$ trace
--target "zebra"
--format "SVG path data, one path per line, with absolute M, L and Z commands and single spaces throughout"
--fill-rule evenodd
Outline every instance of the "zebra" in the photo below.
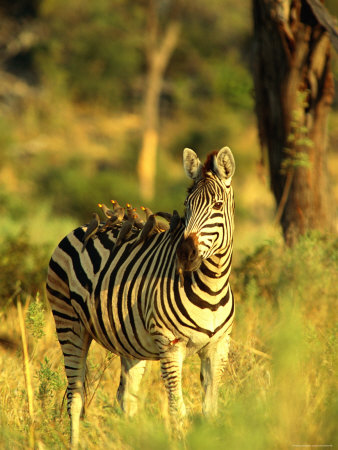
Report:
M 50 259 L 46 285 L 47 295 L 55 321 L 57 335 L 62 349 L 67 380 L 67 410 L 70 417 L 71 446 L 76 449 L 79 441 L 79 422 L 84 410 L 85 397 L 86 359 L 92 339 L 121 358 L 121 372 L 117 398 L 123 412 L 128 416 L 136 415 L 138 391 L 147 360 L 159 360 L 163 380 L 168 395 L 169 413 L 177 420 L 182 420 L 186 414 L 181 385 L 183 360 L 188 356 L 197 353 L 201 361 L 200 376 L 203 394 L 201 411 L 208 416 L 217 414 L 218 385 L 228 357 L 230 335 L 235 313 L 234 298 L 229 282 L 233 248 L 234 212 L 234 197 L 231 183 L 235 168 L 234 156 L 228 146 L 218 151 L 211 152 L 203 165 L 193 150 L 185 148 L 183 152 L 183 164 L 185 172 L 193 181 L 184 203 L 185 213 L 181 225 L 172 230 L 154 234 L 137 246 L 138 232 L 133 232 L 119 248 L 114 246 L 119 229 L 110 229 L 89 240 L 83 253 L 82 249 L 86 226 L 75 229 L 61 241 Z

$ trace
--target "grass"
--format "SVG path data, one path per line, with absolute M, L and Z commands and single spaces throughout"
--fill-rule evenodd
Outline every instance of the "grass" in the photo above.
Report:
M 337 401 L 335 374 L 337 348 L 335 315 L 337 294 L 337 239 L 313 234 L 303 238 L 295 248 L 287 249 L 281 244 L 267 244 L 248 255 L 234 268 L 233 285 L 237 302 L 236 324 L 234 329 L 229 365 L 225 371 L 220 392 L 220 415 L 210 423 L 201 417 L 201 391 L 199 383 L 199 362 L 197 357 L 188 358 L 184 366 L 183 391 L 189 415 L 184 438 L 178 439 L 171 435 L 166 407 L 166 395 L 160 378 L 159 363 L 149 363 L 141 388 L 139 415 L 132 421 L 125 421 L 115 400 L 115 396 L 119 380 L 119 361 L 94 343 L 89 353 L 90 385 L 89 399 L 95 393 L 81 426 L 81 444 L 84 449 L 202 449 L 285 449 L 297 445 L 336 445 Z M 69 423 L 65 407 L 61 408 L 65 385 L 62 358 L 50 312 L 43 309 L 43 302 L 30 298 L 31 306 L 23 305 L 28 346 L 29 362 L 31 372 L 35 421 L 31 425 L 25 381 L 21 340 L 17 308 L 12 306 L 3 313 L 0 328 L 2 348 L 0 352 L 0 447 L 6 449 L 29 448 L 30 430 L 34 426 L 34 446 L 40 448 L 67 448 L 69 436 Z M 4 345 L 4 338 L 13 343 L 12 347 Z

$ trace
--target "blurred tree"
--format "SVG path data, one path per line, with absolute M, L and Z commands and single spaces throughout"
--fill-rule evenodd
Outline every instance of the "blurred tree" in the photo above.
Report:
M 149 0 L 147 6 L 148 11 L 147 16 L 147 28 L 145 36 L 145 46 L 147 65 L 147 69 L 146 82 L 144 94 L 143 129 L 142 143 L 137 166 L 141 195 L 146 200 L 152 200 L 154 195 L 154 185 L 157 149 L 158 145 L 159 105 L 160 97 L 163 85 L 164 74 L 178 41 L 180 26 L 176 16 L 176 8 L 171 8 L 169 17 L 165 26 L 165 30 L 161 33 L 160 15 L 167 15 L 167 11 L 161 11 L 163 8 L 162 2 L 155 0 Z
M 160 174 L 155 191 L 159 197 L 166 192 L 173 173 L 168 170 L 168 160 L 181 160 L 182 147 L 189 146 L 204 152 L 231 142 L 242 131 L 242 123 L 252 119 L 252 78 L 248 68 L 251 37 L 249 0 L 207 0 L 139 0 L 96 0 L 92 2 L 61 0 L 3 0 L 0 9 L 11 21 L 5 22 L 1 16 L 0 41 L 0 165 L 10 167 L 14 182 L 20 180 L 20 186 L 27 186 L 27 191 L 52 201 L 56 214 L 85 215 L 91 200 L 105 193 L 109 175 L 115 192 L 127 196 L 140 195 L 137 176 L 134 172 L 138 162 L 144 132 L 143 147 L 146 151 L 145 172 L 154 173 L 155 161 Z M 160 158 L 151 155 L 151 146 L 147 144 L 154 134 L 143 131 L 158 128 L 161 118 Z M 72 168 L 74 158 L 81 154 L 81 147 L 85 150 L 81 156 L 83 161 Z M 111 116 L 109 121 L 102 120 L 101 115 Z M 175 203 L 175 196 L 170 194 L 170 201 Z M 97 148 L 103 150 L 98 157 Z M 21 101 L 13 102 L 13 96 Z
M 130 111 L 136 96 L 135 80 L 142 69 L 143 64 L 141 50 L 143 39 L 144 19 L 142 6 L 130 0 L 97 0 L 93 2 L 88 2 L 61 0 L 43 0 L 40 9 L 40 19 L 45 31 L 37 57 L 38 66 L 45 84 L 50 89 L 57 89 L 59 96 L 64 92 L 67 97 L 71 96 L 74 101 L 98 103 L 110 108 L 116 113 L 123 105 Z
M 266 0 L 253 0 L 254 32 L 255 53 L 254 78 L 256 98 L 256 111 L 262 148 L 267 148 L 271 187 L 278 206 L 276 220 L 280 221 L 286 242 L 291 246 L 299 236 L 309 229 L 329 230 L 332 225 L 332 208 L 330 200 L 326 162 L 327 138 L 327 120 L 334 93 L 334 84 L 330 64 L 330 36 L 333 43 L 337 45 L 337 31 L 333 21 L 323 5 L 317 0 L 281 0 L 273 2 Z

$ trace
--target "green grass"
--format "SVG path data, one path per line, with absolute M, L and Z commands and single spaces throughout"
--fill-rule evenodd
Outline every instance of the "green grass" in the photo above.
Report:
M 304 237 L 294 249 L 288 249 L 281 244 L 271 243 L 259 248 L 241 261 L 233 271 L 233 285 L 237 302 L 236 319 L 230 355 L 230 363 L 225 371 L 220 392 L 220 413 L 214 421 L 206 421 L 201 415 L 201 391 L 199 383 L 199 362 L 197 357 L 191 357 L 185 363 L 183 377 L 183 391 L 189 415 L 184 434 L 180 440 L 170 433 L 166 396 L 160 377 L 159 364 L 155 362 L 149 364 L 141 388 L 139 415 L 132 421 L 125 420 L 115 400 L 119 377 L 119 358 L 112 358 L 106 371 L 107 353 L 94 343 L 89 354 L 90 381 L 89 399 L 95 393 L 81 426 L 81 446 L 86 449 L 106 448 L 113 449 L 225 449 L 285 449 L 297 445 L 336 445 L 337 401 L 335 374 L 337 347 L 336 300 L 338 296 L 336 279 L 337 267 L 337 240 L 329 236 L 314 235 Z M 35 445 L 47 448 L 66 448 L 69 437 L 69 423 L 65 408 L 61 409 L 65 381 L 62 359 L 50 312 L 44 312 L 39 304 L 26 309 L 26 319 L 33 384 L 35 417 L 34 430 Z M 0 335 L 16 343 L 14 350 L 3 348 L 0 352 L 0 447 L 5 448 L 28 448 L 30 421 L 28 410 L 16 308 L 12 307 L 3 314 L 0 326 Z

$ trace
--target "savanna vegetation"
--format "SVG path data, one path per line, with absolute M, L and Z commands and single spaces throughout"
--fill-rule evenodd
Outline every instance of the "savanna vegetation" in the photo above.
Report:
M 88 407 L 82 426 L 82 448 L 151 449 L 173 448 L 204 449 L 285 449 L 297 445 L 337 445 L 336 428 L 338 407 L 335 375 L 337 347 L 337 237 L 331 233 L 308 232 L 291 248 L 285 246 L 280 228 L 274 221 L 276 208 L 269 186 L 267 171 L 262 167 L 254 109 L 252 69 L 252 22 L 250 1 L 212 1 L 196 2 L 157 2 L 158 40 L 162 40 L 170 20 L 180 25 L 178 39 L 165 71 L 159 103 L 159 134 L 154 197 L 146 202 L 152 209 L 179 210 L 182 214 L 187 183 L 181 161 L 183 147 L 194 148 L 201 158 L 209 151 L 227 144 L 233 150 L 237 165 L 234 185 L 236 200 L 236 226 L 232 280 L 237 306 L 229 366 L 224 374 L 218 419 L 207 423 L 200 414 L 201 400 L 198 357 L 189 359 L 184 369 L 184 393 L 189 414 L 184 438 L 178 440 L 170 434 L 165 395 L 157 363 L 150 363 L 143 381 L 140 402 L 140 413 L 132 422 L 125 421 L 115 400 L 119 377 L 119 360 L 95 344 L 90 349 Z M 0 121 L 0 448 L 67 448 L 69 436 L 69 421 L 62 401 L 66 385 L 62 357 L 49 308 L 45 301 L 44 284 L 49 257 L 60 239 L 73 228 L 88 221 L 98 202 L 108 203 L 111 198 L 137 206 L 144 205 L 136 170 L 144 129 L 144 105 L 149 63 L 147 59 L 148 3 L 117 0 L 101 0 L 93 2 L 42 0 L 5 2 L 1 5 Z M 335 94 L 328 126 L 328 172 L 332 195 L 332 211 L 336 210 L 338 194 L 338 155 L 334 152 L 338 142 L 338 102 Z M 337 57 L 333 54 L 332 67 L 335 80 L 338 75 Z M 334 15 L 338 12 L 335 2 L 325 3 Z

